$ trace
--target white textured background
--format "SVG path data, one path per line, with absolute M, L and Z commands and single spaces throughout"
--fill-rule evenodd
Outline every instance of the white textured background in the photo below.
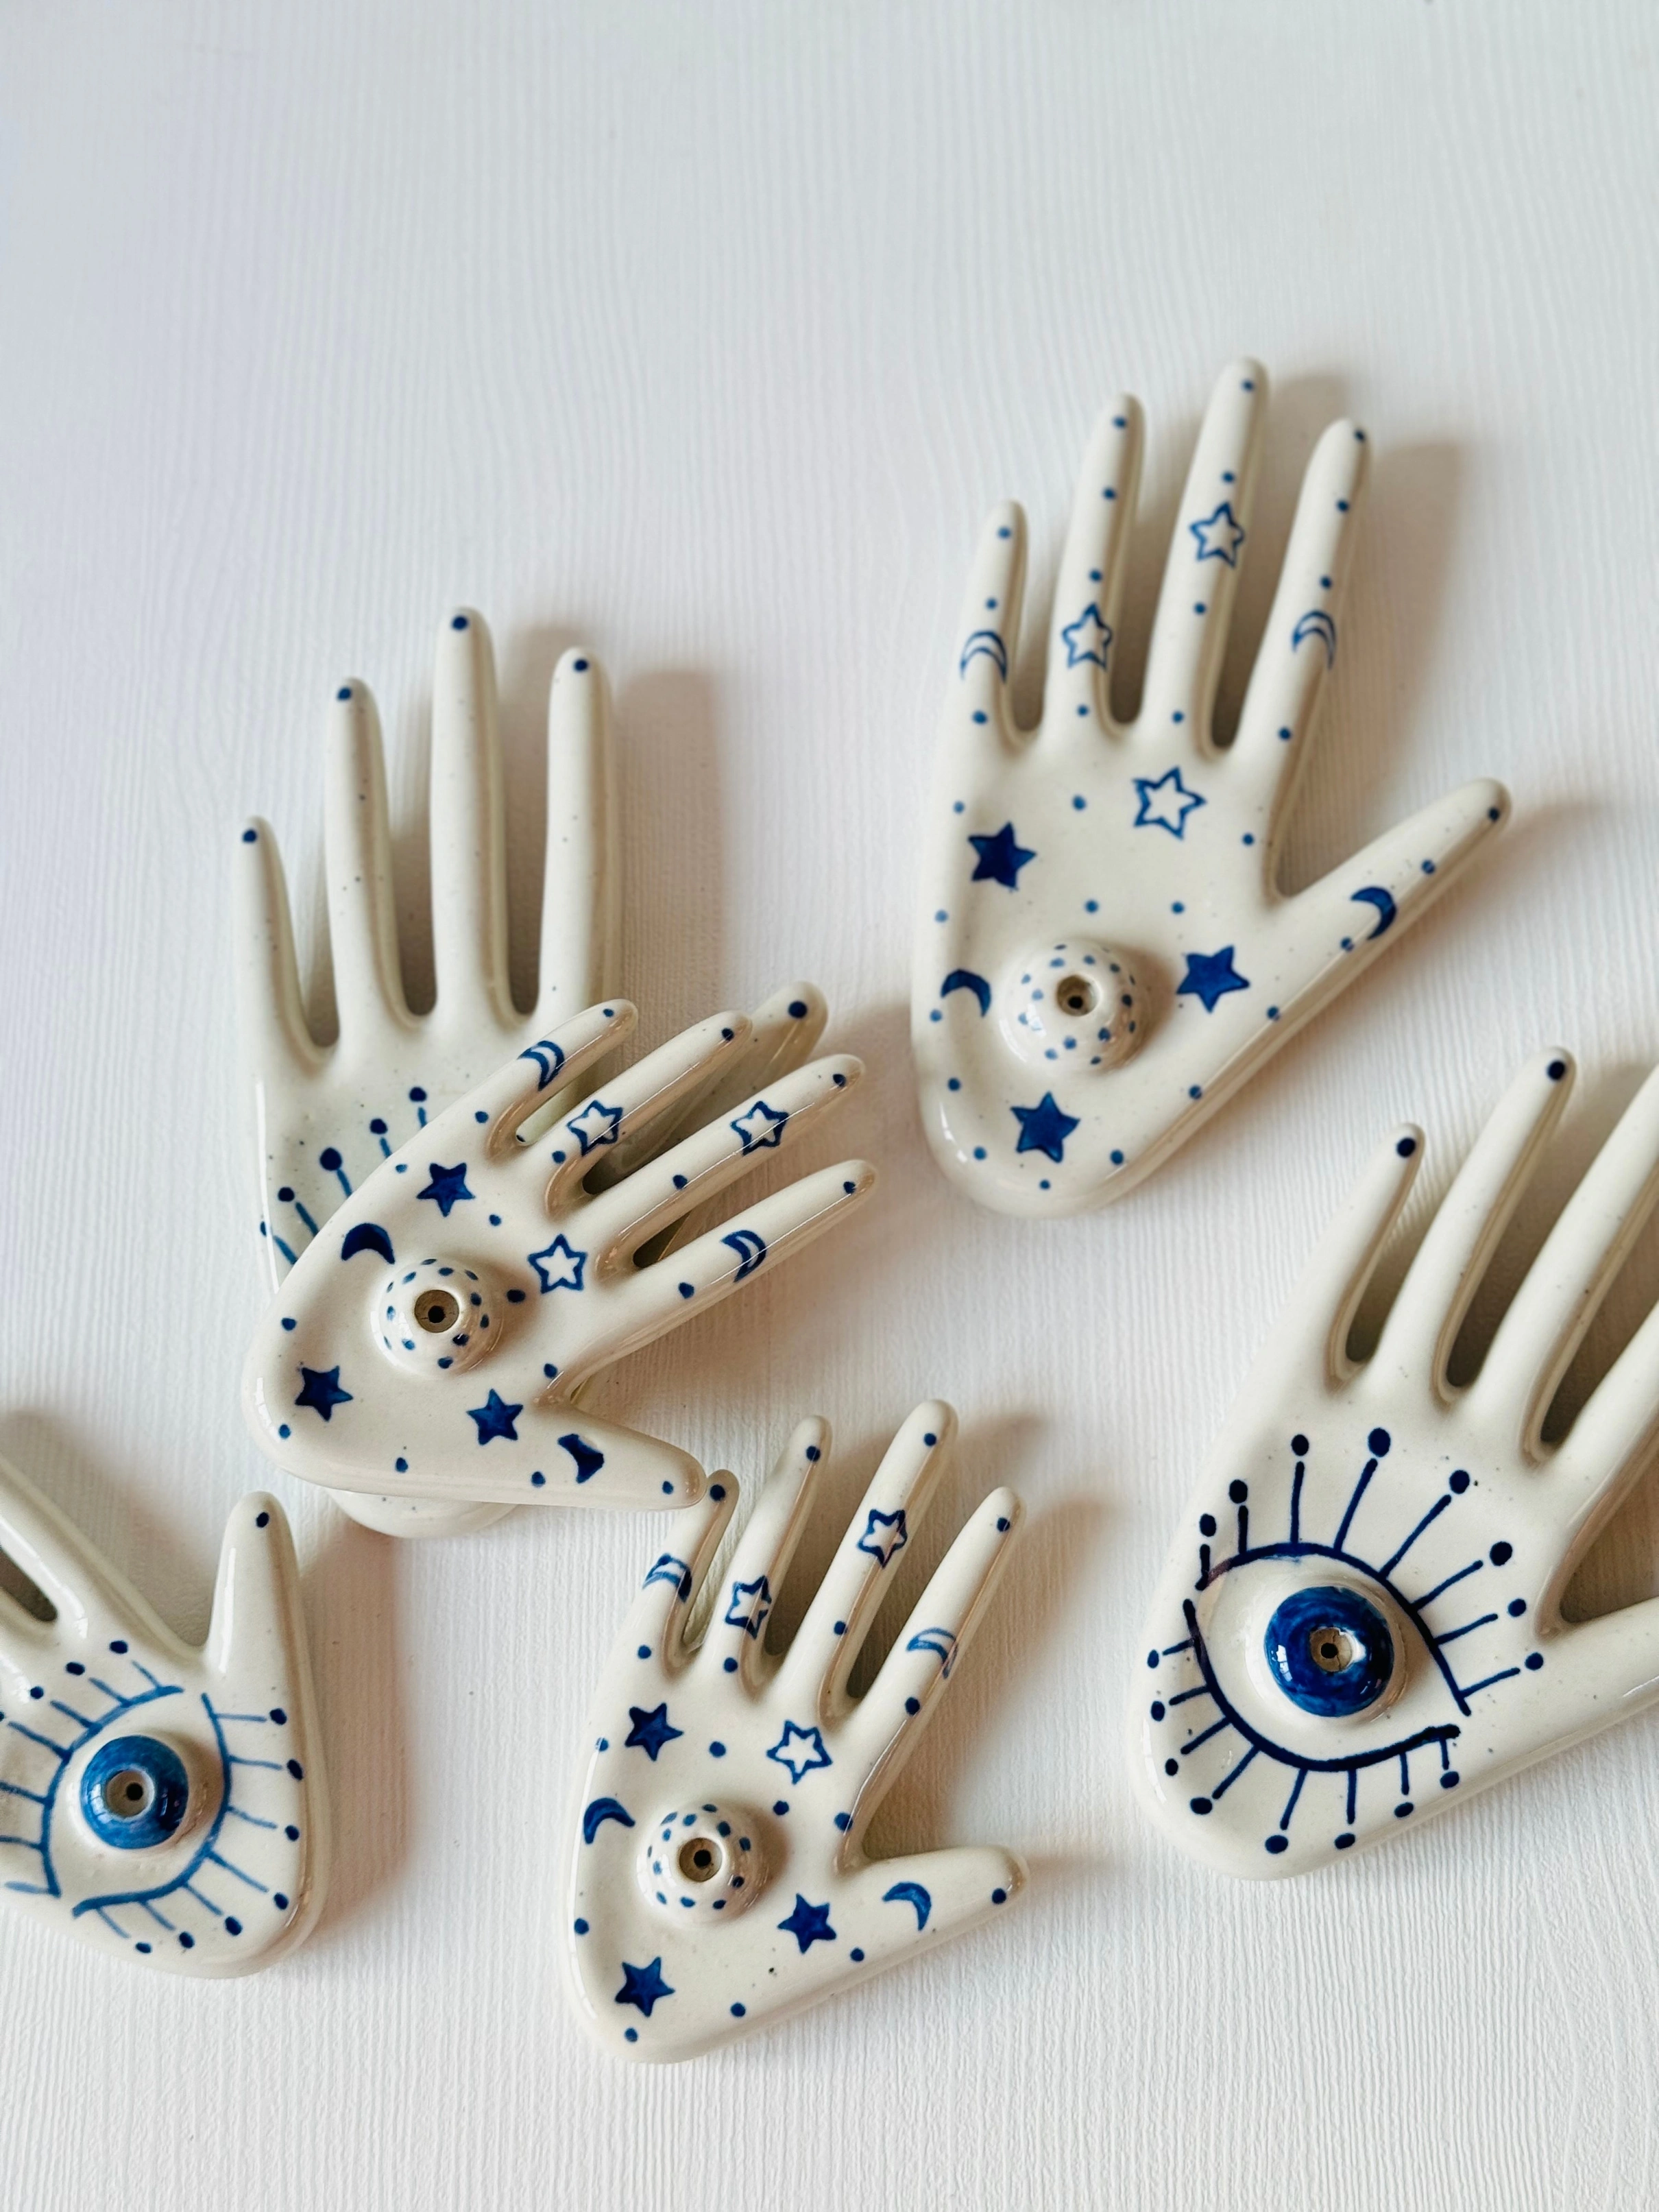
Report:
M 545 682 L 564 642 L 597 648 L 616 683 L 627 817 L 629 989 L 654 1035 L 801 972 L 819 979 L 872 1078 L 818 1157 L 867 1151 L 885 1187 L 841 1237 L 640 1360 L 608 1402 L 750 1477 L 807 1408 L 836 1419 L 843 1505 L 902 1412 L 933 1390 L 963 1409 L 962 1462 L 906 1583 L 994 1478 L 1034 1509 L 990 1623 L 884 1824 L 892 1841 L 1007 1838 L 1032 1856 L 1023 1907 L 956 1946 L 696 2067 L 627 2071 L 589 2051 L 555 1980 L 556 1834 L 595 1666 L 662 1524 L 522 1512 L 483 1538 L 400 1549 L 291 1484 L 338 1813 L 334 1896 L 309 1948 L 267 1976 L 217 1987 L 159 1980 L 0 1919 L 0 2198 L 9 2209 L 916 2207 L 1632 2208 L 1659 2195 L 1659 1720 L 1631 1724 L 1356 1863 L 1285 1886 L 1228 1886 L 1155 1844 L 1128 1800 L 1117 1729 L 1142 1604 L 1186 1489 L 1314 1229 L 1391 1117 L 1425 1121 L 1433 1190 L 1523 1052 L 1559 1039 L 1586 1063 L 1564 1150 L 1577 1163 L 1658 1048 L 1654 205 L 1659 26 L 1644 0 L 1425 0 L 716 5 L 11 1 L 0 9 L 0 1440 L 185 1628 L 200 1632 L 222 1515 L 264 1472 L 240 1429 L 234 1387 L 257 1295 L 231 1066 L 227 867 L 241 811 L 264 810 L 283 834 L 309 945 L 319 913 L 321 710 L 348 672 L 381 697 L 418 972 L 427 667 L 435 625 L 463 598 L 492 618 L 506 696 L 519 905 L 537 873 Z M 1012 491 L 1032 511 L 1041 597 L 1087 427 L 1112 388 L 1141 393 L 1152 422 L 1139 625 L 1210 377 L 1238 349 L 1262 355 L 1277 386 L 1255 550 L 1274 548 L 1317 428 L 1350 408 L 1376 440 L 1374 490 L 1295 862 L 1309 873 L 1465 776 L 1509 779 L 1518 816 L 1485 866 L 1145 1192 L 1098 1218 L 1028 1228 L 972 1212 L 932 1170 L 914 1120 L 903 1035 L 914 830 L 964 567 L 982 509 Z M 1593 1608 L 1654 1588 L 1659 1516 L 1640 1496 L 1587 1573 Z M 1659 1284 L 1655 1237 L 1592 1346 L 1602 1359 Z M 1270 580 L 1261 559 L 1244 588 L 1243 664 Z

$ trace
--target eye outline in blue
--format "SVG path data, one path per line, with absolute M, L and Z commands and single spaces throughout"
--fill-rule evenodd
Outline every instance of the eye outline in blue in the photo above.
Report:
M 1264 1647 L 1277 1687 L 1301 1711 L 1320 1717 L 1350 1718 L 1369 1710 L 1383 1696 L 1395 1674 L 1395 1641 L 1385 1615 L 1367 1597 L 1350 1586 L 1329 1583 L 1301 1587 L 1291 1592 L 1275 1609 L 1264 1636 Z M 1353 1654 L 1340 1669 L 1322 1666 L 1312 1649 L 1316 1636 L 1334 1631 L 1347 1638 Z
M 1506 1665 L 1470 1684 L 1461 1682 L 1442 1649 L 1472 1631 L 1498 1620 L 1496 1610 L 1437 1636 L 1424 1616 L 1435 1600 L 1488 1563 L 1483 1553 L 1413 1601 L 1393 1580 L 1394 1571 L 1424 1531 L 1470 1489 L 1468 1474 L 1459 1470 L 1379 1567 L 1344 1547 L 1358 1507 L 1391 1441 L 1380 1429 L 1369 1437 L 1370 1454 L 1354 1485 L 1332 1544 L 1303 1540 L 1299 1517 L 1307 1442 L 1300 1434 L 1291 1441 L 1295 1463 L 1285 1537 L 1263 1544 L 1251 1544 L 1247 1485 L 1237 1481 L 1229 1487 L 1237 1514 L 1237 1550 L 1215 1561 L 1209 1541 L 1200 1543 L 1195 1590 L 1201 1593 L 1225 1573 L 1267 1561 L 1329 1560 L 1353 1579 L 1376 1586 L 1416 1632 L 1462 1719 L 1471 1718 L 1474 1695 L 1521 1673 L 1519 1664 Z M 1358 1771 L 1399 1759 L 1402 1803 L 1395 1806 L 1397 1818 L 1411 1813 L 1409 1758 L 1431 1743 L 1439 1748 L 1442 1788 L 1456 1788 L 1460 1778 L 1451 1765 L 1451 1747 L 1463 1733 L 1458 1723 L 1434 1724 L 1372 1749 L 1319 1759 L 1279 1744 L 1248 1720 L 1223 1689 L 1190 1597 L 1182 1602 L 1188 1638 L 1152 1655 L 1156 1660 L 1190 1650 L 1200 1680 L 1166 1701 L 1169 1707 L 1207 1696 L 1220 1717 L 1176 1747 L 1181 1759 L 1228 1728 L 1243 1740 L 1244 1753 L 1208 1793 L 1188 1801 L 1193 1813 L 1205 1815 L 1260 1753 L 1294 1771 L 1296 1778 L 1275 1832 L 1266 1842 L 1269 1852 L 1284 1851 L 1296 1805 L 1309 1773 L 1346 1774 L 1346 1829 L 1355 1826 Z M 1336 1838 L 1336 1849 L 1349 1848 L 1357 1838 L 1350 1832 Z M 1213 1536 L 1216 1522 L 1206 1514 L 1200 1533 Z M 1503 1547 L 1504 1564 L 1512 1553 Z
M 101 1842 L 117 1850 L 130 1850 L 157 1847 L 167 1842 L 183 1823 L 189 1808 L 190 1779 L 183 1762 L 171 1745 L 155 1737 L 136 1735 L 112 1738 L 93 1756 L 82 1771 L 79 1792 L 80 1808 L 89 1827 Z M 143 1776 L 150 1785 L 149 1801 L 135 1812 L 123 1814 L 109 1806 L 106 1786 L 116 1775 L 129 1770 Z
M 218 1805 L 200 1845 L 179 1874 L 150 1886 L 85 1898 L 70 1908 L 72 1919 L 94 1912 L 125 1942 L 138 1940 L 112 1916 L 116 1907 L 137 1905 L 168 1934 L 189 1936 L 157 1909 L 159 1900 L 183 1889 L 221 1926 L 233 1916 L 192 1886 L 209 1863 L 262 1895 L 271 1896 L 271 1887 L 222 1854 L 217 1848 L 228 1817 L 261 1829 L 276 1830 L 281 1824 L 247 1811 L 234 1803 L 233 1768 L 238 1765 L 279 1770 L 283 1761 L 248 1758 L 229 1751 L 223 1723 L 271 1724 L 270 1715 L 218 1712 L 205 1691 L 199 1695 L 212 1730 L 220 1765 Z M 9 1717 L 4 1725 L 53 1753 L 58 1765 L 44 1793 L 38 1794 L 14 1783 L 0 1784 L 7 1796 L 25 1799 L 39 1807 L 40 1826 L 38 1838 L 11 1833 L 0 1841 L 37 1853 L 45 1879 L 38 1883 L 9 1879 L 3 1887 L 14 1893 L 60 1899 L 64 1894 L 52 1857 L 52 1823 L 64 1778 L 83 1750 L 139 1709 L 184 1694 L 183 1685 L 162 1682 L 134 1656 L 126 1660 L 148 1686 L 137 1694 L 125 1695 L 104 1680 L 88 1675 L 88 1680 L 112 1701 L 108 1711 L 90 1719 L 55 1698 L 52 1707 L 78 1723 L 78 1732 L 65 1744 Z

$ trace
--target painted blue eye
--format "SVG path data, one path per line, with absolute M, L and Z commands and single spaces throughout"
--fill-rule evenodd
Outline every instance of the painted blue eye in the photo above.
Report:
M 80 1791 L 82 1809 L 94 1834 L 104 1843 L 122 1850 L 144 1849 L 164 1843 L 178 1830 L 187 1811 L 190 1784 L 184 1765 L 175 1752 L 165 1743 L 143 1735 L 118 1737 L 102 1747 L 87 1765 Z
M 1302 1711 L 1328 1717 L 1349 1717 L 1372 1705 L 1386 1691 L 1395 1670 L 1395 1643 L 1385 1618 L 1374 1604 L 1353 1589 L 1328 1585 L 1299 1589 L 1283 1601 L 1273 1613 L 1264 1639 L 1267 1654 L 1279 1688 Z

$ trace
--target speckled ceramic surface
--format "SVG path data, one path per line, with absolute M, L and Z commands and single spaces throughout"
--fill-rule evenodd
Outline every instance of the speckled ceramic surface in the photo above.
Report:
M 1328 428 L 1313 454 L 1235 742 L 1220 750 L 1212 731 L 1216 689 L 1249 526 L 1266 404 L 1266 373 L 1247 360 L 1224 370 L 1202 425 L 1167 562 L 1139 716 L 1132 726 L 1114 718 L 1109 679 L 1140 464 L 1141 412 L 1129 398 L 1109 403 L 1089 444 L 1056 588 L 1041 726 L 1018 730 L 1008 702 L 1025 566 L 1025 518 L 1010 503 L 990 518 L 969 580 L 927 823 L 912 990 L 912 1031 L 924 1122 L 936 1159 L 960 1189 L 986 1206 L 1020 1215 L 1064 1215 L 1121 1194 L 1156 1170 L 1291 1034 L 1401 936 L 1504 819 L 1510 802 L 1500 784 L 1480 780 L 1449 793 L 1292 897 L 1278 887 L 1282 834 L 1343 630 L 1342 594 L 1367 468 L 1365 433 L 1346 421 Z
M 1586 1172 L 1509 1305 L 1473 1382 L 1455 1389 L 1447 1380 L 1451 1349 L 1496 1244 L 1543 1155 L 1573 1083 L 1570 1056 L 1551 1050 L 1525 1067 L 1470 1152 L 1413 1258 L 1370 1358 L 1356 1366 L 1344 1351 L 1354 1313 L 1419 1167 L 1422 1134 L 1410 1127 L 1390 1133 L 1315 1258 L 1261 1358 L 1182 1522 L 1153 1607 L 1130 1703 L 1129 1757 L 1138 1791 L 1161 1831 L 1184 1850 L 1226 1873 L 1293 1875 L 1413 1828 L 1484 1786 L 1659 1698 L 1659 1600 L 1582 1623 L 1564 1619 L 1560 1601 L 1580 1559 L 1642 1466 L 1659 1419 L 1659 1310 L 1650 1314 L 1559 1442 L 1543 1441 L 1545 1415 L 1602 1297 L 1659 1196 L 1659 1075 L 1650 1079 Z
M 0 1594 L 0 1878 L 8 1904 L 106 1954 L 194 1978 L 243 1975 L 269 1965 L 305 1940 L 322 1905 L 329 1865 L 329 1820 L 292 1540 L 280 1505 L 267 1495 L 243 1498 L 227 1525 L 207 1641 L 201 1649 L 183 1643 L 54 1506 L 9 1464 L 0 1460 L 0 1544 L 56 1613 L 44 1621 L 7 1591 Z
M 398 1149 L 341 1204 L 290 1273 L 257 1329 L 243 1372 L 243 1409 L 261 1449 L 289 1472 L 331 1487 L 477 1503 L 642 1507 L 688 1504 L 703 1493 L 703 1472 L 685 1451 L 591 1415 L 575 1400 L 581 1382 L 627 1352 L 684 1323 L 813 1240 L 868 1193 L 875 1170 L 857 1159 L 801 1176 L 683 1245 L 653 1258 L 665 1230 L 809 1131 L 862 1073 L 855 1058 L 831 1054 L 789 1073 L 732 1111 L 722 1109 L 653 1157 L 640 1158 L 641 1132 L 707 1109 L 731 1069 L 752 1052 L 752 1024 L 738 1012 L 716 1014 L 589 1091 L 592 1074 L 632 1030 L 635 1010 L 622 1000 L 590 1008 L 520 1053 Z
M 655 1559 L 599 1686 L 568 1835 L 563 1947 L 574 2005 L 593 2039 L 615 2056 L 654 2062 L 690 2057 L 803 2008 L 989 1917 L 1011 1900 L 1025 1879 L 1020 1858 L 995 1846 L 872 1861 L 863 1848 L 867 1825 L 941 1699 L 982 1611 L 1021 1515 L 1018 1498 L 1004 1489 L 985 1498 L 933 1576 L 866 1695 L 854 1700 L 847 1686 L 864 1638 L 937 1480 L 957 1427 L 951 1408 L 934 1401 L 916 1408 L 897 1434 L 787 1649 L 769 1649 L 767 1628 L 830 1451 L 828 1424 L 810 1419 L 797 1428 L 722 1571 L 705 1632 L 686 1632 L 737 1502 L 732 1478 L 719 1476 L 684 1540 Z

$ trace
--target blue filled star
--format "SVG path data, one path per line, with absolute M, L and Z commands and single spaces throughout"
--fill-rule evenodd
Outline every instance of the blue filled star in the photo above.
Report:
M 908 1541 L 905 1511 L 900 1508 L 890 1515 L 872 1508 L 868 1512 L 866 1528 L 855 1548 L 876 1559 L 884 1568 L 889 1563 L 892 1555 Z
M 317 1412 L 325 1422 L 331 1419 L 335 1405 L 350 1401 L 352 1395 L 339 1387 L 340 1367 L 337 1365 L 328 1370 L 317 1370 L 301 1364 L 300 1371 L 302 1378 L 302 1387 L 295 1401 L 297 1406 L 308 1407 Z
M 780 1740 L 765 1753 L 768 1758 L 788 1768 L 793 1784 L 799 1784 L 805 1772 L 830 1766 L 833 1762 L 825 1747 L 821 1729 L 816 1726 L 802 1729 L 792 1720 L 787 1720 Z
M 581 1155 L 585 1158 L 591 1151 L 617 1142 L 623 1109 L 620 1106 L 608 1106 L 595 1098 L 565 1125 L 578 1142 Z
M 1230 945 L 1212 954 L 1190 952 L 1186 955 L 1187 975 L 1177 988 L 1176 995 L 1194 995 L 1202 1000 L 1206 1012 L 1212 1012 L 1219 999 L 1228 994 L 1249 988 L 1249 981 L 1239 974 L 1233 964 L 1234 947 Z
M 812 1943 L 818 1941 L 837 1941 L 836 1932 L 830 1924 L 829 1902 L 817 1906 L 809 1903 L 801 1893 L 797 1893 L 793 1909 L 789 1916 L 777 1924 L 781 1930 L 796 1937 L 800 1953 L 805 1954 Z
M 534 1267 L 543 1295 L 562 1287 L 579 1291 L 584 1288 L 583 1271 L 588 1254 L 574 1249 L 562 1232 L 545 1248 L 527 1255 L 529 1263 Z
M 1173 768 L 1159 779 L 1133 778 L 1139 806 L 1133 826 L 1161 826 L 1179 840 L 1183 838 L 1187 817 L 1193 810 L 1206 803 L 1203 797 L 1185 787 L 1179 769 Z
M 734 1582 L 727 1610 L 724 1617 L 726 1624 L 740 1627 L 751 1638 L 758 1638 L 773 1603 L 768 1578 L 763 1574 L 757 1580 L 746 1583 Z
M 743 1151 L 745 1154 L 757 1149 L 778 1146 L 789 1117 L 788 1113 L 773 1109 L 763 1101 L 757 1101 L 748 1113 L 733 1120 L 730 1125 L 741 1139 Z
M 629 1706 L 630 1729 L 623 1747 L 645 1749 L 653 1765 L 659 1753 L 667 1743 L 682 1736 L 684 1732 L 672 1726 L 668 1720 L 666 1704 L 665 1700 L 649 1711 Z
M 468 1411 L 477 1427 L 477 1442 L 481 1447 L 496 1437 L 517 1442 L 514 1421 L 523 1409 L 523 1405 L 505 1403 L 492 1387 L 485 1406 Z
M 1075 666 L 1085 662 L 1093 662 L 1104 670 L 1108 665 L 1108 659 L 1113 633 L 1092 603 L 1071 623 L 1062 629 L 1060 635 L 1067 650 L 1067 666 Z
M 1210 517 L 1192 522 L 1188 526 L 1198 544 L 1197 561 L 1217 558 L 1230 567 L 1236 567 L 1237 554 L 1246 539 L 1246 532 L 1237 521 L 1230 503 L 1223 501 Z
M 676 1993 L 661 1973 L 661 1959 L 659 1954 L 646 1966 L 641 1966 L 621 1961 L 625 1982 L 613 2000 L 617 2005 L 635 2005 L 648 2019 L 655 2003 Z
M 435 1201 L 446 1220 L 457 1202 L 473 1200 L 474 1195 L 465 1184 L 466 1163 L 463 1162 L 453 1167 L 446 1167 L 429 1162 L 430 1182 L 416 1194 L 420 1199 Z
M 1079 1125 L 1079 1119 L 1068 1115 L 1059 1107 L 1051 1092 L 1046 1092 L 1035 1107 L 1012 1106 L 1011 1110 L 1022 1127 L 1016 1148 L 1017 1153 L 1038 1151 L 1057 1164 L 1063 1162 L 1065 1141 Z
M 1034 850 L 1018 846 L 1012 823 L 1007 823 L 994 835 L 970 835 L 968 841 L 975 851 L 977 857 L 971 880 L 997 882 L 1012 890 L 1017 889 L 1019 870 L 1036 857 Z

